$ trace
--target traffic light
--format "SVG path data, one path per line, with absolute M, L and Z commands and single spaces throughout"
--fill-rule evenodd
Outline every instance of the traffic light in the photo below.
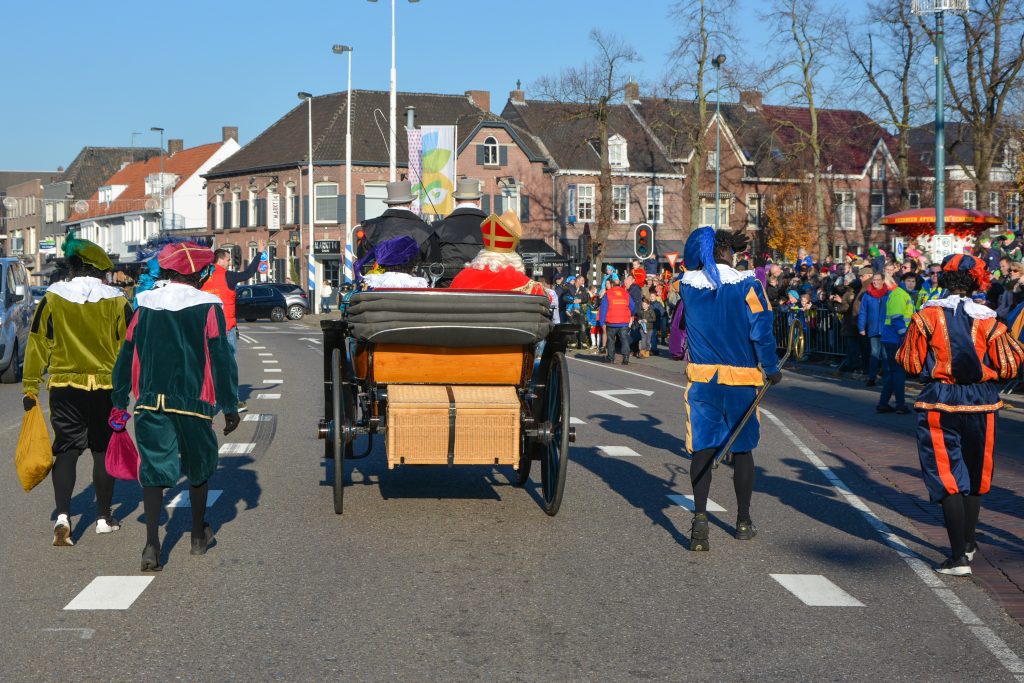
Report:
M 637 258 L 642 261 L 651 258 L 654 254 L 654 229 L 648 224 L 642 223 L 635 228 L 634 233 L 634 252 Z

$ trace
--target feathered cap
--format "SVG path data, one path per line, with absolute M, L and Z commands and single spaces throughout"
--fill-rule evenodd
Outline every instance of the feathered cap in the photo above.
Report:
M 112 270 L 113 264 L 110 258 L 103 249 L 93 242 L 78 238 L 73 230 L 67 234 L 63 247 L 65 258 L 76 256 L 85 263 L 94 267 L 101 271 L 107 271 Z
M 984 262 L 968 254 L 952 254 L 945 257 L 942 262 L 942 271 L 964 271 L 970 273 L 978 289 L 982 291 L 987 291 L 991 282 L 991 276 Z
M 691 232 L 684 246 L 683 263 L 687 271 L 703 269 L 706 276 L 716 289 L 721 285 L 718 269 L 714 259 L 715 243 L 715 229 L 710 226 L 703 226 Z

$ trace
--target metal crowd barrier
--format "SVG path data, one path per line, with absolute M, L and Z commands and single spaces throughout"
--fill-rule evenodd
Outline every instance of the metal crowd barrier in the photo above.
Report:
M 844 342 L 840 335 L 841 325 L 841 316 L 827 306 L 814 306 L 806 311 L 796 308 L 788 310 L 775 309 L 774 332 L 777 343 L 777 349 L 781 352 L 786 349 L 787 332 L 791 321 L 797 319 L 803 327 L 806 341 L 806 348 L 804 357 L 796 360 L 805 360 L 812 356 L 845 358 Z

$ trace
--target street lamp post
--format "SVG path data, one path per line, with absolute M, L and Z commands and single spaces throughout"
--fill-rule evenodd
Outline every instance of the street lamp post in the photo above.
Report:
M 389 182 L 395 182 L 397 178 L 396 167 L 396 146 L 397 112 L 396 39 L 395 22 L 396 0 L 391 0 L 391 54 L 390 87 L 389 136 Z M 411 3 L 416 3 L 420 0 L 407 0 Z M 378 0 L 368 0 L 373 3 Z
M 298 92 L 298 98 L 306 101 L 308 105 L 308 172 L 307 193 L 309 209 L 306 218 L 309 234 L 307 260 L 307 290 L 311 309 L 313 313 L 319 313 L 319 303 L 315 295 L 316 287 L 316 277 L 314 256 L 314 215 L 315 207 L 312 132 L 312 103 L 313 95 L 307 92 Z
M 720 219 L 720 168 L 721 164 L 720 151 L 721 126 L 720 107 L 720 79 L 721 67 L 726 60 L 725 54 L 719 54 L 712 60 L 712 64 L 716 70 L 716 148 L 715 171 L 716 176 L 715 189 L 715 230 L 719 229 Z
M 936 14 L 935 55 L 936 82 L 935 107 L 935 189 L 936 235 L 944 235 L 945 211 L 945 185 L 944 110 L 944 12 L 962 13 L 969 11 L 969 0 L 912 0 L 912 12 L 917 15 Z
M 160 136 L 160 147 L 161 151 L 160 158 L 160 232 L 166 230 L 165 221 L 165 209 L 164 205 L 165 201 L 164 192 L 164 128 L 160 127 L 150 127 L 151 132 L 159 132 Z
M 351 149 L 352 141 L 351 133 L 352 113 L 352 84 L 351 80 L 352 72 L 352 59 L 353 47 L 345 45 L 334 45 L 332 49 L 335 54 L 348 54 L 347 84 L 346 123 L 345 160 L 345 189 L 346 195 L 345 214 L 346 220 L 345 239 L 344 276 L 346 284 L 353 284 L 353 273 L 354 255 L 351 242 L 352 230 L 352 213 L 351 208 L 352 200 L 351 173 L 352 153 Z

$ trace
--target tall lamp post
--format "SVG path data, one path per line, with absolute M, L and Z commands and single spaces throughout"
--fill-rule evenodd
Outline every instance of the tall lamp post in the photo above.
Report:
M 314 215 L 315 207 L 312 132 L 312 103 L 313 95 L 307 92 L 299 92 L 296 97 L 307 102 L 308 106 L 308 150 L 307 154 L 308 162 L 308 180 L 306 192 L 309 199 L 306 220 L 309 234 L 307 260 L 307 289 L 311 310 L 315 313 L 319 312 L 319 303 L 315 295 L 316 291 L 316 277 L 314 255 Z
M 936 14 L 935 47 L 936 51 L 935 62 L 936 73 L 935 116 L 935 187 L 936 235 L 944 235 L 945 205 L 944 94 L 944 12 L 963 13 L 969 11 L 969 0 L 912 0 L 912 12 L 917 15 Z
M 396 167 L 396 132 L 397 128 L 396 49 L 395 13 L 396 9 L 396 0 L 391 0 L 391 54 L 390 87 L 389 136 L 389 182 L 395 182 L 397 178 Z M 416 3 L 420 0 L 407 0 L 411 3 Z M 368 0 L 373 3 L 378 0 Z
M 345 146 L 345 187 L 346 197 L 345 214 L 346 220 L 345 239 L 344 276 L 346 284 L 351 284 L 353 280 L 353 273 L 354 255 L 351 242 L 352 230 L 352 215 L 351 206 L 352 200 L 351 173 L 352 153 L 351 149 L 352 141 L 351 133 L 352 113 L 352 84 L 351 80 L 352 72 L 352 54 L 354 49 L 350 46 L 337 44 L 332 47 L 333 54 L 348 54 L 346 115 L 347 116 Z
M 165 222 L 165 210 L 164 205 L 165 201 L 164 192 L 164 128 L 160 127 L 150 127 L 151 132 L 159 132 L 160 136 L 160 147 L 161 151 L 160 160 L 160 231 L 162 232 L 166 229 Z
M 720 168 L 721 164 L 720 153 L 721 126 L 720 107 L 720 79 L 721 67 L 726 60 L 725 54 L 719 54 L 711 61 L 716 71 L 716 147 L 715 170 L 716 177 L 715 184 L 715 229 L 718 230 L 720 222 Z

